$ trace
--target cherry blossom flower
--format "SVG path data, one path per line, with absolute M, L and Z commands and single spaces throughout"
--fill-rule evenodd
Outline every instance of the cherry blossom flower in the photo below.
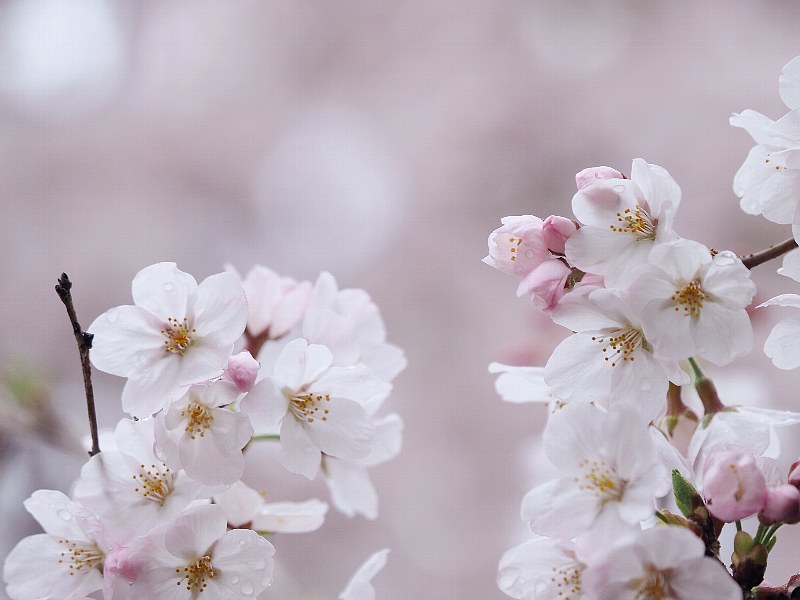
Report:
M 704 470 L 703 491 L 709 511 L 720 520 L 730 522 L 742 519 L 755 514 L 763 509 L 767 500 L 767 488 L 764 476 L 760 470 L 752 453 L 740 446 L 730 445 L 718 445 L 711 451 Z
M 221 374 L 237 340 L 244 330 L 247 317 L 247 307 L 244 292 L 235 277 L 227 272 L 208 277 L 199 286 L 192 276 L 179 270 L 174 263 L 165 262 L 150 266 L 137 273 L 131 286 L 135 306 L 118 306 L 99 316 L 88 329 L 94 336 L 91 358 L 93 365 L 102 371 L 128 378 L 122 396 L 122 409 L 133 416 L 147 417 L 159 411 L 184 394 L 190 385 L 217 377 Z
M 265 337 L 269 339 L 276 339 L 285 335 L 302 318 L 307 306 L 312 287 L 311 283 L 307 281 L 298 282 L 291 278 L 281 276 L 264 266 L 255 265 L 242 280 L 234 267 L 226 266 L 227 270 L 240 278 L 247 300 L 247 333 L 253 337 Z
M 260 367 L 260 363 L 254 359 L 248 351 L 244 351 L 230 357 L 224 370 L 222 378 L 226 381 L 233 383 L 242 394 L 250 391 L 255 383 Z
M 564 476 L 539 485 L 525 496 L 522 506 L 522 519 L 530 522 L 531 529 L 536 533 L 563 540 L 583 535 L 600 522 L 604 528 L 638 526 L 639 522 L 652 516 L 655 510 L 654 498 L 666 494 L 670 488 L 669 478 L 646 426 L 646 420 L 631 407 L 614 405 L 608 413 L 590 404 L 577 403 L 566 406 L 552 415 L 544 433 L 544 447 L 549 460 Z
M 800 490 L 796 487 L 790 484 L 785 484 L 775 487 L 768 487 L 765 505 L 758 514 L 759 522 L 765 525 L 770 525 L 776 523 L 792 523 L 800 520 Z
M 559 259 L 554 258 L 544 261 L 525 276 L 518 286 L 517 296 L 529 295 L 535 306 L 541 310 L 548 312 L 552 311 L 567 292 L 568 280 L 573 271 Z
M 577 229 L 575 222 L 565 217 L 555 215 L 551 215 L 545 219 L 542 225 L 542 236 L 550 251 L 557 254 L 565 254 L 565 241 L 574 234 Z
M 641 270 L 631 285 L 632 293 L 640 306 L 645 335 L 654 348 L 656 355 L 668 359 L 679 360 L 698 355 L 718 365 L 726 364 L 750 351 L 753 341 L 752 327 L 746 309 L 756 291 L 748 270 L 732 252 L 721 252 L 714 256 L 701 244 L 687 240 L 680 240 L 667 244 L 663 244 L 653 250 L 651 257 L 654 265 Z
M 355 573 L 339 596 L 339 600 L 374 600 L 376 596 L 375 591 L 370 581 L 386 566 L 389 549 L 383 549 L 370 556 L 367 560 Z
M 382 418 L 374 419 L 375 442 L 370 452 L 366 457 L 356 460 L 347 460 L 326 455 L 322 459 L 322 471 L 334 505 L 337 510 L 349 517 L 359 514 L 370 520 L 378 518 L 378 495 L 369 477 L 368 469 L 395 458 L 401 450 L 403 422 L 397 414 L 392 413 Z
M 585 597 L 582 578 L 586 565 L 576 556 L 574 544 L 568 541 L 561 542 L 545 538 L 540 538 L 526 542 L 507 551 L 503 556 L 500 562 L 497 579 L 498 587 L 508 596 L 522 600 L 561 600 L 565 598 L 572 600 L 579 600 Z
M 253 428 L 247 415 L 224 408 L 232 404 L 238 397 L 238 389 L 230 383 L 220 381 L 215 383 L 191 386 L 185 395 L 157 417 L 155 424 L 155 440 L 168 466 L 173 469 L 182 468 L 192 479 L 210 486 L 231 484 L 240 479 L 243 473 L 244 465 L 242 450 L 253 435 Z
M 609 287 L 622 286 L 639 265 L 647 264 L 650 252 L 655 244 L 676 239 L 672 227 L 672 219 L 680 201 L 681 190 L 670 175 L 660 166 L 648 164 L 643 159 L 634 159 L 630 179 L 597 179 L 579 189 L 572 201 L 573 212 L 583 225 L 566 241 L 566 254 L 570 264 L 590 273 L 603 275 Z
M 588 294 L 576 294 L 564 299 L 552 314 L 553 321 L 577 333 L 565 339 L 553 352 L 545 368 L 545 379 L 555 396 L 567 402 L 576 396 L 585 401 L 598 401 L 608 397 L 614 402 L 624 402 L 639 406 L 653 419 L 664 409 L 664 398 L 670 381 L 677 384 L 689 383 L 688 375 L 682 371 L 676 360 L 664 359 L 654 355 L 650 340 L 645 334 L 643 320 L 632 308 L 625 293 L 615 290 L 597 289 Z
M 374 442 L 374 427 L 370 415 L 362 404 L 375 397 L 387 385 L 375 378 L 364 365 L 349 367 L 332 367 L 333 355 L 327 347 L 309 343 L 301 338 L 288 343 L 275 363 L 273 376 L 260 381 L 241 402 L 241 409 L 249 415 L 257 431 L 270 433 L 280 428 L 281 450 L 281 464 L 290 471 L 301 474 L 312 480 L 320 467 L 322 452 L 338 458 L 359 459 L 368 455 Z
M 148 534 L 133 541 L 127 550 L 124 560 L 127 569 L 115 572 L 109 583 L 114 600 L 138 600 L 145 597 L 168 597 L 176 600 L 201 598 L 252 599 L 265 590 L 272 582 L 274 546 L 254 531 L 238 529 L 227 531 L 225 516 L 221 508 L 215 505 L 202 505 L 185 510 L 169 523 L 154 529 Z
M 101 519 L 105 527 L 107 541 L 120 544 L 137 535 L 144 535 L 152 528 L 169 520 L 196 499 L 202 487 L 181 470 L 171 468 L 154 455 L 154 433 L 153 420 L 135 421 L 124 419 L 118 423 L 115 433 L 118 450 L 106 450 L 92 457 L 83 467 L 80 480 L 75 488 L 74 498 Z
M 378 307 L 363 289 L 339 289 L 337 282 L 330 273 L 324 272 L 319 275 L 312 291 L 308 307 L 302 323 L 303 336 L 309 343 L 326 345 L 333 354 L 332 365 L 337 366 L 351 366 L 361 364 L 369 367 L 373 375 L 386 382 L 391 382 L 406 366 L 406 359 L 401 349 L 387 342 L 386 328 Z M 387 397 L 391 387 L 386 385 L 382 392 L 371 401 L 378 404 Z
M 590 565 L 584 573 L 585 589 L 592 591 L 592 598 L 599 600 L 642 600 L 646 599 L 703 600 L 713 589 L 713 598 L 720 600 L 742 600 L 741 589 L 717 559 L 705 556 L 705 546 L 698 538 L 686 529 L 675 526 L 657 526 L 644 531 L 607 551 L 602 559 Z
M 504 217 L 501 221 L 502 226 L 491 233 L 488 240 L 489 254 L 484 258 L 483 262 L 505 273 L 519 277 L 523 277 L 550 257 L 550 250 L 542 232 L 543 222 L 540 218 L 530 215 Z
M 79 597 L 87 595 L 103 588 L 103 567 L 106 546 L 99 523 L 87 510 L 60 492 L 49 490 L 37 490 L 24 504 L 29 513 L 40 523 L 46 533 L 26 537 L 15 546 L 5 560 L 3 578 L 7 585 L 6 592 L 12 600 L 29 600 L 33 598 L 62 598 L 72 595 Z

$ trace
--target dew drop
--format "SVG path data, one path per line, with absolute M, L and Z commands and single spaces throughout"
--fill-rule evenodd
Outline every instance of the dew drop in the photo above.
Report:
M 535 258 L 534 257 L 534 252 L 532 249 L 528 249 L 525 254 L 526 258 L 531 259 Z
M 175 287 L 173 283 L 171 282 L 164 282 L 161 287 L 162 287 L 162 290 L 166 292 L 170 292 L 174 291 Z
M 115 323 L 118 319 L 118 310 L 114 309 L 112 310 L 111 310 L 106 313 L 106 317 L 107 321 L 111 323 Z
M 248 581 L 244 581 L 241 586 L 240 589 L 243 594 L 248 595 L 252 594 L 254 591 L 254 586 L 252 582 Z
M 73 518 L 72 517 L 71 513 L 64 509 L 62 509 L 57 511 L 57 516 L 63 520 L 64 521 L 69 521 Z
M 232 576 L 230 582 L 231 580 L 231 584 L 235 585 L 239 583 L 240 579 L 239 576 Z
M 625 192 L 626 188 L 625 185 L 619 184 L 614 186 L 613 186 L 612 190 L 617 193 L 621 194 L 621 193 Z
M 732 252 L 728 251 L 723 251 L 716 255 L 713 260 L 714 264 L 721 266 L 728 266 L 734 264 L 736 261 L 736 256 Z

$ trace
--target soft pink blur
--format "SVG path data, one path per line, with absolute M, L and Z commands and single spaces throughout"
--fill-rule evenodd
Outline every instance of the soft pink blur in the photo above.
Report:
M 312 534 L 271 536 L 278 552 L 274 598 L 333 598 L 372 551 L 391 547 L 388 566 L 374 579 L 379 598 L 502 598 L 494 580 L 500 554 L 526 536 L 518 515 L 523 493 L 544 474 L 529 438 L 542 429 L 545 408 L 502 403 L 486 368 L 491 361 L 541 365 L 564 334 L 515 295 L 517 281 L 481 263 L 488 235 L 506 214 L 569 215 L 577 171 L 606 164 L 625 173 L 636 156 L 666 167 L 684 190 L 675 230 L 717 249 L 749 252 L 790 236 L 789 229 L 740 212 L 731 181 L 752 143 L 746 134 L 727 125 L 730 113 L 751 107 L 777 119 L 784 109 L 778 95 L 779 70 L 798 52 L 795 2 L 675 2 L 458 2 L 451 0 L 300 2 L 218 1 L 116 3 L 109 0 L 9 0 L 0 6 L 0 185 L 3 214 L 0 236 L 0 353 L 6 365 L 37 368 L 51 387 L 57 420 L 80 436 L 87 431 L 78 357 L 66 315 L 52 288 L 62 270 L 71 275 L 79 315 L 84 326 L 109 307 L 130 302 L 130 280 L 141 267 L 170 260 L 201 279 L 230 263 L 243 273 L 257 262 L 297 279 L 330 269 L 345 287 L 364 287 L 384 311 L 390 341 L 404 347 L 409 363 L 387 405 L 406 421 L 402 455 L 372 472 L 381 500 L 379 520 L 348 519 L 331 510 L 324 528 Z M 68 490 L 83 460 L 46 444 L 4 416 L 10 409 L 3 403 L 0 449 L 0 558 L 24 535 L 39 531 L 21 503 L 37 487 Z M 760 351 L 772 323 L 785 314 L 778 308 L 755 312 L 756 346 L 750 358 L 708 373 L 715 378 L 756 376 L 768 406 L 798 409 L 798 372 L 777 372 Z M 287 474 L 276 463 L 267 472 L 270 501 L 327 498 L 324 483 Z M 108 427 L 120 417 L 121 379 L 95 374 L 100 421 Z M 797 289 L 771 265 L 759 268 L 757 302 Z M 798 566 L 771 562 L 768 579 L 782 583 Z M 248 452 L 248 462 L 276 459 L 275 448 L 265 443 Z M 786 551 L 800 536 L 789 530 L 777 541 Z M 800 455 L 797 436 L 783 442 L 792 459 Z M 742 392 L 727 403 L 756 401 Z

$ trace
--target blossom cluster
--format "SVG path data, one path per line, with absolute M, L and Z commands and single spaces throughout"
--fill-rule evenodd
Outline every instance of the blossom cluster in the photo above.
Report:
M 609 167 L 588 168 L 577 174 L 571 217 L 551 216 L 543 220 L 531 215 L 506 217 L 489 237 L 486 263 L 521 280 L 516 291 L 572 333 L 557 346 L 544 367 L 491 364 L 498 392 L 509 402 L 547 402 L 551 413 L 543 434 L 544 453 L 561 475 L 535 486 L 522 500 L 521 517 L 538 537 L 506 552 L 499 565 L 498 587 L 510 597 L 530 600 L 693 599 L 790 598 L 800 585 L 800 574 L 778 589 L 761 585 L 779 527 L 800 522 L 800 461 L 787 470 L 776 460 L 775 429 L 800 424 L 800 413 L 725 405 L 702 365 L 725 366 L 750 352 L 755 340 L 748 310 L 757 291 L 749 268 L 781 253 L 768 251 L 742 260 L 730 251 L 713 249 L 678 235 L 672 224 L 681 202 L 681 188 L 663 167 L 635 158 L 628 175 Z M 791 111 L 776 122 L 751 110 L 732 117 L 730 124 L 747 129 L 757 143 L 733 181 L 744 211 L 793 226 L 794 237 L 800 241 L 800 56 L 785 65 L 780 81 L 780 95 Z M 779 322 L 765 343 L 765 351 L 779 369 L 800 367 L 800 316 Z M 800 249 L 786 254 L 780 273 L 800 282 Z M 720 536 L 728 523 L 737 523 L 731 560 L 720 552 Z M 785 294 L 761 304 L 800 307 L 800 295 Z M 683 402 L 695 392 L 705 413 L 699 416 Z M 749 533 L 740 520 L 757 517 L 757 531 Z M 797 247 L 796 240 L 781 243 L 782 252 Z
M 55 490 L 36 491 L 24 505 L 45 531 L 22 540 L 6 558 L 4 572 L 7 594 L 14 600 L 100 597 L 117 600 L 145 598 L 262 598 L 273 577 L 275 548 L 267 538 L 272 533 L 308 533 L 322 527 L 329 504 L 316 498 L 300 502 L 267 502 L 265 492 L 246 485 L 245 452 L 254 443 L 280 443 L 280 463 L 288 472 L 325 479 L 334 507 L 348 516 L 377 517 L 378 501 L 368 470 L 395 457 L 401 448 L 402 422 L 397 413 L 380 414 L 395 377 L 406 367 L 403 351 L 389 343 L 380 310 L 362 289 L 340 289 L 332 275 L 323 272 L 314 283 L 283 277 L 259 265 L 242 278 L 232 267 L 199 283 L 167 261 L 147 267 L 136 275 L 132 284 L 133 305 L 115 307 L 98 317 L 87 330 L 94 338 L 90 358 L 97 369 L 126 379 L 120 403 L 127 414 L 104 439 L 102 451 L 88 459 L 70 496 Z M 386 563 L 387 549 L 371 557 L 340 596 L 346 600 L 370 597 L 372 576 Z

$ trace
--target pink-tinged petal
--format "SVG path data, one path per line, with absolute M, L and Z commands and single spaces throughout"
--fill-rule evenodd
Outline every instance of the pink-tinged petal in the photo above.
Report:
M 605 425 L 608 421 L 607 413 L 590 404 L 581 402 L 568 405 L 553 414 L 543 434 L 543 443 L 547 457 L 558 469 L 566 473 L 574 473 L 580 470 L 585 460 L 598 454 L 606 443 Z
M 307 310 L 311 312 L 329 307 L 334 303 L 339 292 L 338 285 L 335 279 L 331 273 L 326 271 L 320 273 L 314 285 L 311 293 Z
M 610 225 L 619 225 L 618 216 L 627 209 L 632 209 L 637 205 L 643 205 L 645 200 L 638 186 L 630 180 L 618 179 L 610 179 L 606 180 L 599 180 L 581 189 L 573 196 L 572 205 L 573 211 L 580 222 L 586 225 L 608 230 Z M 567 247 L 569 255 L 569 245 Z
M 327 456 L 324 460 L 325 481 L 331 495 L 331 500 L 338 511 L 351 518 L 359 514 L 370 520 L 377 519 L 379 501 L 377 493 L 369 477 L 367 469 L 357 463 L 342 460 Z
M 489 366 L 489 373 L 501 373 L 495 382 L 495 388 L 498 394 L 507 402 L 518 403 L 538 402 L 547 403 L 552 399 L 550 388 L 544 381 L 544 367 L 519 367 L 504 365 L 492 362 Z
M 764 346 L 764 352 L 772 361 L 776 368 L 787 370 L 794 369 L 800 366 L 800 317 L 789 317 L 777 323 L 769 335 Z
M 217 378 L 221 375 L 233 349 L 233 345 L 217 346 L 210 344 L 204 344 L 202 339 L 198 344 L 190 347 L 183 356 L 175 355 L 178 359 L 176 367 L 178 383 L 183 386 L 195 384 Z
M 239 527 L 251 521 L 264 505 L 264 497 L 256 491 L 245 484 L 241 481 L 237 481 L 229 488 L 213 497 L 214 503 L 220 506 L 224 511 L 228 524 L 234 527 Z
M 306 310 L 312 288 L 311 282 L 306 281 L 295 284 L 292 282 L 292 286 L 289 291 L 285 291 L 283 296 L 275 307 L 270 326 L 270 337 L 275 338 L 285 335 L 302 317 Z M 284 284 L 284 290 L 286 290 L 286 284 Z
M 780 224 L 792 224 L 797 206 L 797 193 L 800 188 L 800 172 L 793 170 L 781 170 L 775 172 L 761 187 L 760 199 L 763 216 L 770 221 Z
M 208 277 L 199 285 L 193 303 L 194 321 L 193 325 L 197 330 L 200 337 L 209 340 L 213 339 L 215 344 L 224 346 L 231 345 L 241 336 L 245 329 L 247 322 L 247 304 L 245 294 L 237 278 L 232 273 L 220 273 Z
M 791 60 L 783 67 L 782 72 L 779 78 L 779 91 L 781 99 L 789 109 L 794 110 L 800 108 L 800 55 Z
M 285 417 L 289 407 L 289 401 L 286 395 L 277 387 L 270 377 L 259 382 L 243 399 L 240 404 L 240 409 L 249 416 L 256 432 L 261 433 L 267 433 L 277 431 L 283 418 Z
M 376 378 L 372 373 L 369 368 L 363 365 L 357 365 L 348 367 L 332 367 L 326 371 L 308 389 L 311 393 L 326 394 L 351 400 L 362 405 L 377 396 L 386 397 L 391 389 L 391 384 Z
M 769 525 L 781 522 L 792 522 L 800 519 L 800 490 L 792 485 L 786 484 L 780 486 L 768 489 L 767 497 L 765 505 L 758 516 L 760 522 L 765 525 Z
M 313 381 L 329 368 L 333 359 L 331 352 L 327 347 L 316 344 L 309 344 L 304 338 L 299 338 L 286 345 L 277 360 L 272 374 L 277 386 L 285 386 L 293 390 L 298 390 L 304 385 Z
M 715 303 L 705 303 L 693 334 L 698 354 L 713 363 L 720 366 L 730 363 L 734 359 L 748 354 L 752 348 L 754 341 L 752 327 L 748 314 L 745 310 L 729 310 Z
M 651 242 L 636 243 L 629 235 L 598 227 L 581 227 L 566 243 L 566 256 L 570 263 L 587 272 L 602 275 L 611 274 L 613 279 L 615 269 L 620 268 L 627 272 L 632 270 L 640 264 L 646 264 Z M 632 262 L 627 258 L 623 261 L 613 260 L 621 256 L 625 257 L 630 253 L 636 253 Z M 623 266 L 630 262 L 630 269 Z
M 85 596 L 102 588 L 102 574 L 99 568 L 94 568 L 75 570 L 68 567 L 73 564 L 63 558 L 62 552 L 68 547 L 56 538 L 46 534 L 39 534 L 24 538 L 11 551 L 5 560 L 3 578 L 7 584 L 6 592 L 11 600 L 50 599 Z
M 305 533 L 314 531 L 320 528 L 324 522 L 328 507 L 326 503 L 316 499 L 311 499 L 304 502 L 290 502 L 266 503 L 258 514 L 252 519 L 251 530 L 262 532 L 287 533 Z
M 653 345 L 655 356 L 662 360 L 682 360 L 696 353 L 692 336 L 691 318 L 684 315 L 682 311 L 674 311 L 674 303 L 668 300 L 656 300 L 647 304 L 643 310 L 644 333 L 649 343 Z
M 506 217 L 502 219 L 502 226 L 491 233 L 488 239 L 488 245 L 489 255 L 484 258 L 483 262 L 505 273 L 519 277 L 523 277 L 550 256 L 547 244 L 542 235 L 542 220 L 532 215 Z
M 685 564 L 670 577 L 670 591 L 681 600 L 708 600 L 708 590 L 714 590 L 715 598 L 722 600 L 742 600 L 742 590 L 717 558 L 703 557 L 695 560 L 690 564 Z
M 214 570 L 220 574 L 212 580 L 224 595 L 216 596 L 220 598 L 240 598 L 255 597 L 266 589 L 272 582 L 275 549 L 271 543 L 253 531 L 240 529 L 235 529 L 225 533 L 214 546 L 213 557 Z
M 177 516 L 166 528 L 164 535 L 164 542 L 167 550 L 176 557 L 192 562 L 209 551 L 216 541 L 225 534 L 227 527 L 227 522 L 223 511 L 219 506 L 209 504 L 198 506 L 188 509 Z
M 241 449 L 252 436 L 253 429 L 247 416 L 240 413 L 236 413 L 223 409 L 217 409 L 212 412 L 213 422 L 203 436 L 197 435 L 194 439 L 184 434 L 178 442 L 178 450 L 180 463 L 190 478 L 207 485 L 230 485 L 242 477 L 244 462 Z
M 247 328 L 250 333 L 256 336 L 264 332 L 271 324 L 275 304 L 280 295 L 282 286 L 280 276 L 271 270 L 260 265 L 255 265 L 247 274 L 241 283 L 246 295 L 248 307 L 248 315 Z M 238 275 L 232 267 L 225 267 L 228 271 Z
M 757 308 L 764 308 L 770 306 L 793 307 L 800 308 L 800 295 L 796 294 L 781 294 L 757 306 Z
M 399 415 L 392 413 L 379 419 L 375 419 L 373 422 L 375 429 L 375 442 L 369 454 L 358 461 L 359 464 L 366 467 L 376 466 L 395 458 L 401 450 L 402 442 L 403 422 Z
M 238 454 L 251 438 L 253 434 L 253 428 L 247 415 L 222 408 L 218 408 L 211 411 L 214 419 L 212 427 L 207 431 L 220 454 Z
M 220 380 L 215 382 L 192 386 L 189 391 L 190 399 L 195 400 L 209 407 L 221 407 L 230 405 L 235 402 L 239 394 L 238 389 L 232 383 Z
M 577 189 L 579 190 L 594 182 L 599 180 L 616 179 L 624 179 L 624 176 L 618 171 L 612 168 L 604 166 L 592 167 L 584 169 L 575 175 Z
M 778 274 L 788 277 L 796 281 L 800 282 L 800 249 L 795 249 L 785 255 L 782 262 L 782 267 L 777 270 Z
M 189 299 L 195 292 L 197 288 L 196 280 L 190 275 L 178 269 L 175 262 L 163 262 L 152 265 L 141 270 L 134 278 L 132 284 L 132 295 L 135 304 L 150 312 L 164 322 L 170 317 L 181 320 L 188 315 L 189 307 Z
M 517 290 L 517 296 L 530 295 L 532 301 L 538 309 L 551 312 L 559 303 L 566 293 L 566 282 L 571 273 L 571 269 L 558 259 L 551 259 L 543 262 L 524 277 Z
M 314 479 L 319 469 L 321 458 L 321 453 L 319 449 L 311 440 L 303 427 L 295 417 L 288 417 L 282 420 L 280 432 L 281 446 L 280 463 L 291 472 L 300 474 L 310 479 Z
M 774 145 L 774 140 L 772 135 L 768 133 L 769 127 L 773 124 L 773 120 L 756 111 L 750 109 L 746 109 L 739 114 L 735 113 L 729 119 L 730 125 L 745 129 L 758 144 Z
M 718 447 L 713 450 L 706 463 L 703 479 L 703 491 L 709 511 L 720 520 L 730 522 L 748 517 L 759 512 L 764 508 L 767 498 L 766 482 L 751 453 L 743 447 L 728 449 Z
M 696 278 L 701 268 L 712 261 L 712 255 L 708 248 L 697 242 L 690 240 L 680 239 L 672 242 L 658 245 L 652 250 L 650 257 L 651 262 L 657 265 L 677 281 L 688 282 Z
M 594 331 L 609 328 L 619 328 L 623 323 L 609 315 L 609 302 L 594 302 L 590 294 L 570 294 L 560 302 L 551 315 L 554 322 L 572 331 L 581 332 Z M 601 296 L 605 301 L 613 298 L 606 297 Z M 614 295 L 613 299 L 618 299 L 618 295 Z
M 90 359 L 97 369 L 117 376 L 128 377 L 134 376 L 158 363 L 164 356 L 164 337 L 160 332 L 164 324 L 145 310 L 136 306 L 120 306 L 111 309 L 98 317 L 87 330 L 94 335 Z
M 321 407 L 326 414 L 308 418 L 303 425 L 309 437 L 322 452 L 335 457 L 352 460 L 366 457 L 370 451 L 375 439 L 375 432 L 371 417 L 358 403 L 348 399 L 336 397 L 332 397 L 329 401 L 324 401 Z
M 89 539 L 80 524 L 84 520 L 90 516 L 88 512 L 61 492 L 53 490 L 36 490 L 24 503 L 25 508 L 39 523 L 46 533 L 56 537 L 72 540 L 88 541 Z
M 571 476 L 546 482 L 536 487 L 527 493 L 522 502 L 521 516 L 524 521 L 529 521 L 532 532 L 561 540 L 570 539 L 588 530 L 603 508 L 602 500 L 590 491 L 582 491 Z
M 549 249 L 553 252 L 561 254 L 565 254 L 565 246 L 566 240 L 574 234 L 577 229 L 575 222 L 570 219 L 560 216 L 552 215 L 546 218 L 542 226 L 542 236 Z
M 641 158 L 633 159 L 630 179 L 638 185 L 651 210 L 654 217 L 660 217 L 662 212 L 662 206 L 670 204 L 674 210 L 680 205 L 681 191 L 679 186 L 668 172 L 663 167 L 653 164 L 649 164 Z
M 121 402 L 123 411 L 137 418 L 148 418 L 177 400 L 186 393 L 189 385 L 180 385 L 177 376 L 177 369 L 171 368 L 170 361 L 176 360 L 178 356 L 170 358 L 158 364 L 141 377 L 128 379 L 122 393 Z

